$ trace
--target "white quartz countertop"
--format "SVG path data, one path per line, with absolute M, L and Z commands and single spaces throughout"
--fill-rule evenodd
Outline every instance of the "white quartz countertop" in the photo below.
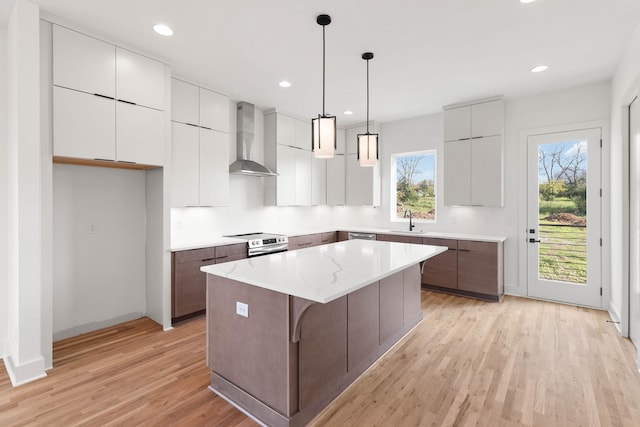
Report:
M 225 263 L 201 267 L 201 271 L 267 289 L 321 303 L 327 303 L 445 251 L 447 247 L 362 240 L 352 240 L 341 242 Z
M 407 236 L 423 237 L 490 242 L 504 242 L 507 237 L 489 235 L 462 233 L 423 231 L 415 232 L 417 231 L 410 232 L 399 227 L 396 229 L 372 228 L 364 227 L 344 227 L 336 226 L 334 227 L 310 228 L 295 230 L 267 230 L 270 232 L 282 234 L 290 237 L 327 232 L 337 231 L 358 232 L 380 234 L 387 234 Z M 219 236 L 210 239 L 194 242 L 172 244 L 171 251 L 176 251 L 196 249 L 217 246 L 240 243 L 246 242 L 244 240 Z

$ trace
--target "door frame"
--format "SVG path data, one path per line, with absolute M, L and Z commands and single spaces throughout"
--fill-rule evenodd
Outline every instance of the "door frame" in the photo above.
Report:
M 639 74 L 622 99 L 622 105 L 620 106 L 621 118 L 621 155 L 626 157 L 627 161 L 621 161 L 621 184 L 622 182 L 621 193 L 627 197 L 623 197 L 621 211 L 622 217 L 621 232 L 622 230 L 621 243 L 621 277 L 622 281 L 621 294 L 621 312 L 618 314 L 614 307 L 610 307 L 609 312 L 614 321 L 620 321 L 616 326 L 621 335 L 629 338 L 630 320 L 630 238 L 630 166 L 629 155 L 630 151 L 629 118 L 630 106 L 637 97 L 640 97 L 640 76 Z M 638 348 L 637 364 L 640 368 L 640 348 Z
M 581 122 L 538 128 L 533 128 L 520 131 L 519 145 L 518 149 L 520 170 L 519 174 L 518 223 L 520 232 L 518 249 L 519 253 L 519 286 L 523 296 L 527 297 L 528 283 L 528 220 L 527 216 L 528 146 L 528 138 L 535 135 L 565 132 L 591 128 L 601 128 L 602 141 L 601 160 L 601 186 L 603 193 L 601 200 L 601 231 L 603 242 L 601 250 L 601 269 L 600 274 L 603 291 L 600 309 L 608 309 L 611 296 L 611 286 L 610 279 L 611 275 L 610 238 L 610 210 L 605 208 L 610 206 L 610 126 L 608 120 L 598 120 L 594 121 Z

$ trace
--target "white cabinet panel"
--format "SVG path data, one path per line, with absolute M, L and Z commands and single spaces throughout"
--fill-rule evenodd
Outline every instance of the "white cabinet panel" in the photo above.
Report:
M 171 78 L 172 120 L 183 123 L 198 125 L 200 113 L 199 108 L 199 87 L 195 85 Z
M 454 141 L 463 139 L 467 139 L 471 137 L 471 106 L 460 107 L 448 109 L 444 111 L 444 141 Z
M 311 181 L 311 205 L 327 205 L 327 161 L 331 159 L 318 159 L 312 156 L 312 161 L 311 168 L 312 166 Z
M 357 154 L 346 154 L 346 205 L 353 206 L 380 206 L 380 177 L 379 166 L 369 167 L 360 167 L 357 158 Z
M 504 102 L 502 100 L 498 100 L 471 105 L 471 137 L 483 137 L 499 135 L 503 135 L 504 113 Z
M 54 86 L 53 91 L 53 152 L 55 156 L 72 157 L 77 158 L 115 160 L 115 104 L 114 100 Z
M 66 87 L 93 94 L 99 94 L 111 97 L 116 97 L 115 82 L 116 65 L 115 58 L 115 46 L 57 25 L 53 25 L 53 81 L 54 85 Z
M 296 155 L 297 149 L 293 147 L 282 145 L 277 145 L 277 173 L 280 175 L 277 177 L 276 192 L 277 197 L 276 204 L 279 206 L 287 206 L 296 204 Z
M 296 127 L 294 118 L 281 114 L 275 114 L 276 118 L 276 143 L 281 145 L 285 145 L 295 147 L 296 145 L 295 131 Z
M 226 96 L 200 87 L 200 121 L 199 126 L 223 132 L 229 132 L 229 98 Z
M 503 203 L 502 156 L 502 136 L 494 136 L 471 140 L 471 175 L 470 179 L 471 187 L 471 205 L 478 206 L 501 206 Z
M 311 206 L 311 198 L 312 156 L 312 152 L 310 151 L 300 149 L 296 149 L 295 157 L 296 157 L 295 185 L 296 189 L 295 204 L 299 206 Z
M 198 127 L 173 122 L 172 125 L 172 179 L 171 205 L 175 207 L 198 206 L 199 202 L 199 172 L 198 167 L 193 167 L 199 164 L 199 131 Z
M 121 48 L 116 48 L 116 97 L 117 99 L 160 110 L 164 110 L 165 100 L 164 94 L 165 82 L 165 68 L 164 64 Z
M 461 141 L 455 141 L 445 142 L 444 175 L 444 205 L 470 205 L 471 201 L 470 193 L 471 189 L 471 157 L 470 140 L 465 140 Z
M 228 204 L 229 192 L 229 137 L 228 133 L 200 128 L 199 172 L 200 201 L 200 206 L 225 206 Z
M 116 116 L 117 120 L 116 137 L 116 155 L 118 161 L 132 162 L 149 165 L 162 166 L 164 159 L 164 112 L 153 109 L 116 101 Z
M 295 120 L 295 146 L 304 150 L 311 150 L 312 148 L 311 122 L 309 121 Z
M 346 189 L 345 182 L 346 166 L 345 159 L 345 155 L 339 154 L 327 160 L 327 187 L 326 189 L 327 205 L 332 206 L 345 206 L 345 193 Z
M 346 152 L 346 131 L 343 129 L 337 129 L 336 132 L 336 139 L 337 141 L 336 154 L 345 154 Z

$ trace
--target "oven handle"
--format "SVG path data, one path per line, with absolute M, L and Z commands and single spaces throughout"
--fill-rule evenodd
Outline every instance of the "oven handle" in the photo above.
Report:
M 266 247 L 252 248 L 248 249 L 248 255 L 249 257 L 267 254 L 286 251 L 288 250 L 288 243 L 282 243 L 284 244 L 272 245 Z

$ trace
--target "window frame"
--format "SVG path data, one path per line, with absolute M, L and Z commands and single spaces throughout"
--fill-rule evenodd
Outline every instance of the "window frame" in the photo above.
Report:
M 437 203 L 437 149 L 425 149 L 427 150 L 412 151 L 408 152 L 392 153 L 390 156 L 390 208 L 389 206 L 390 221 L 400 223 L 408 223 L 409 219 L 407 218 L 398 218 L 396 213 L 397 199 L 397 157 L 423 155 L 432 155 L 434 158 L 433 165 L 434 194 L 435 206 L 434 219 L 425 219 L 413 218 L 414 223 L 430 224 L 437 223 L 438 210 Z

